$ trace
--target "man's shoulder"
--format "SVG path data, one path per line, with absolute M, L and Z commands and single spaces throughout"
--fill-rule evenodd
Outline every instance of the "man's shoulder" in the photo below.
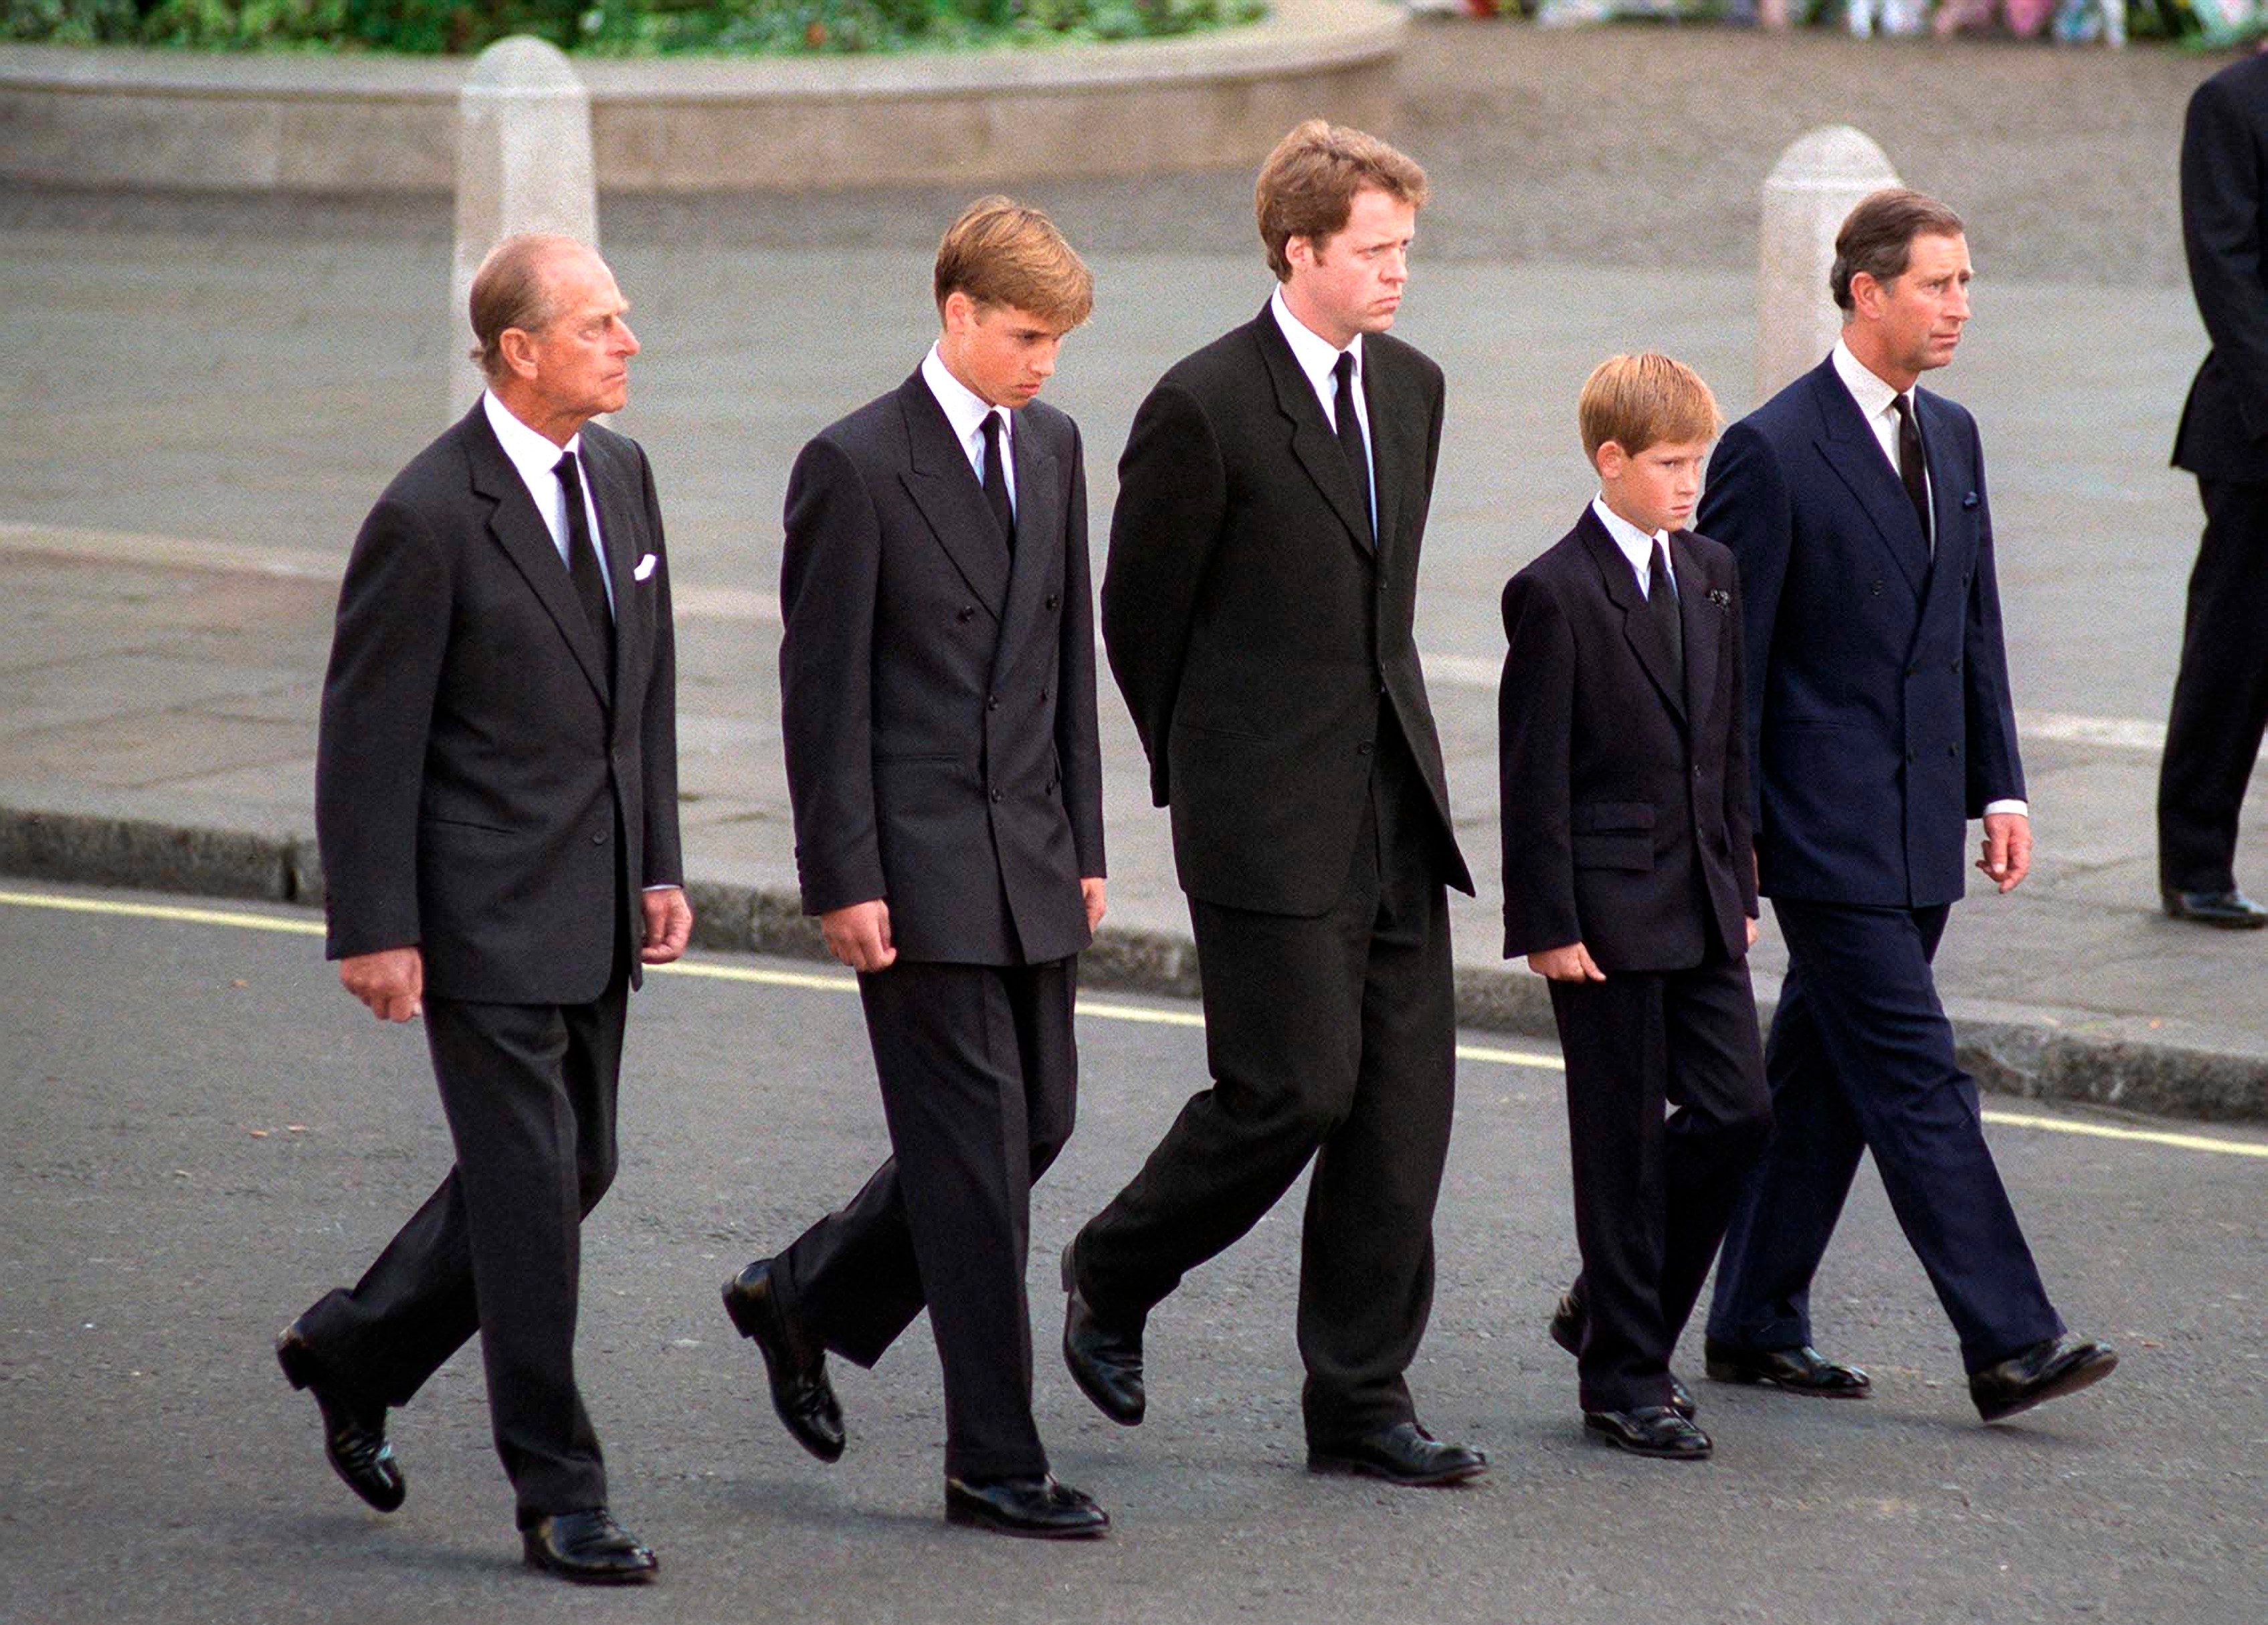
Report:
M 873 399 L 821 429 L 804 446 L 804 460 L 816 453 L 832 452 L 864 467 L 895 449 L 902 454 L 907 444 L 904 414 L 900 390 L 895 389 Z
M 1203 400 L 1226 393 L 1250 389 L 1264 380 L 1264 363 L 1254 322 L 1239 325 L 1177 361 L 1161 376 L 1157 388 L 1177 388 Z
M 2227 66 L 2201 82 L 2192 94 L 2192 105 L 2212 106 L 2224 99 L 2255 104 L 2268 99 L 2268 55 L 2249 55 Z
M 586 457 L 594 456 L 634 468 L 645 460 L 642 446 L 633 438 L 593 421 L 585 424 L 580 431 L 582 444 L 586 449 Z
M 475 441 L 475 421 L 469 416 L 452 425 L 416 453 L 399 471 L 379 496 L 378 507 L 398 506 L 430 513 L 473 496 L 472 467 Z M 494 435 L 482 423 L 480 432 L 488 432 L 492 444 Z
M 1729 577 L 1736 573 L 1736 561 L 1730 548 L 1724 544 L 1697 531 L 1682 532 L 1682 538 L 1696 557 L 1702 562 L 1712 582 Z
M 1427 355 L 1411 344 L 1386 332 L 1366 335 L 1363 341 L 1368 358 L 1379 368 L 1380 377 L 1409 376 L 1422 379 L 1429 388 L 1439 388 L 1443 379 L 1442 368 Z
M 1064 453 L 1079 437 L 1076 423 L 1069 414 L 1048 402 L 1035 400 L 1018 410 L 1018 433 L 1031 436 L 1036 444 L 1042 445 L 1056 454 Z

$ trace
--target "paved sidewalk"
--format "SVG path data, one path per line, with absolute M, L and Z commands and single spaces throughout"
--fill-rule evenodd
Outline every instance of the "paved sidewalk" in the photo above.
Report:
M 1875 131 L 1912 178 L 1955 194 L 1978 236 L 2023 233 L 1980 263 L 1979 315 L 1943 387 L 1977 409 L 1985 437 L 2041 866 L 2012 899 L 1975 897 L 1955 914 L 1940 976 L 1979 1073 L 1998 1088 L 2198 1116 L 2268 1118 L 2267 938 L 2175 926 L 2156 915 L 2151 793 L 2198 515 L 2193 485 L 2164 467 L 2176 411 L 2204 342 L 2169 241 L 2172 154 L 2185 92 L 2213 64 L 2183 57 L 1883 46 L 1634 29 L 1572 36 L 1446 27 L 1422 31 L 1404 138 L 1435 166 L 1441 256 L 1421 261 L 1403 332 L 1444 362 L 1452 397 L 1418 621 L 1463 837 L 1484 895 L 1457 912 L 1463 1005 L 1472 1023 L 1549 1030 L 1541 983 L 1497 959 L 1494 708 L 1498 591 L 1508 572 L 1557 536 L 1589 490 L 1572 428 L 1576 386 L 1600 355 L 1652 343 L 1693 360 L 1735 415 L 1751 403 L 1752 293 L 1733 170 L 1759 180 L 1777 142 L 1842 105 L 1860 122 L 1913 106 L 1934 136 L 1961 106 L 1970 146 Z M 358 518 L 387 477 L 443 423 L 446 205 L 309 206 L 59 196 L 0 198 L 0 390 L 33 402 L 0 445 L 0 871 L 280 897 L 313 895 L 310 812 L 314 717 L 337 572 Z M 796 915 L 776 710 L 777 514 L 788 459 L 816 426 L 902 378 L 925 337 L 928 239 L 957 192 L 817 198 L 792 222 L 776 201 L 609 203 L 608 241 L 646 342 L 622 425 L 653 450 L 669 520 L 683 645 L 681 733 L 689 854 L 708 941 L 784 950 L 811 940 Z M 1049 393 L 1085 426 L 1099 555 L 1126 423 L 1147 383 L 1174 357 L 1256 307 L 1267 284 L 1235 224 L 1249 177 L 1218 174 L 1036 193 L 1093 251 L 1103 301 Z M 1106 681 L 1103 709 L 1113 910 L 1091 977 L 1186 990 L 1192 973 L 1161 813 L 1148 807 L 1131 726 Z M 1623 132 L 1581 168 L 1583 93 L 1643 67 L 1685 110 L 1721 104 L 1723 125 L 1646 145 Z M 1684 183 L 1721 204 L 1711 219 L 1670 209 L 1697 236 L 1691 265 L 1633 265 L 1616 242 L 1614 186 L 1670 206 Z M 2029 118 L 2021 140 L 1984 149 L 1997 116 Z M 1769 932 L 1756 962 L 1768 996 L 1781 960 Z M 2241 858 L 2256 868 L 2268 830 L 2253 828 Z

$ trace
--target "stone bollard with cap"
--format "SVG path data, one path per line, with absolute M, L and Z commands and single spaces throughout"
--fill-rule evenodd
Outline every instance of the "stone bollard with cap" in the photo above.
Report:
M 1841 327 L 1841 314 L 1827 288 L 1837 233 L 1848 212 L 1870 193 L 1901 183 L 1881 147 L 1855 128 L 1837 124 L 1812 130 L 1788 145 L 1762 187 L 1756 399 L 1761 402 L 1815 364 L 1831 349 Z
M 564 54 L 549 41 L 517 34 L 490 46 L 475 60 L 460 92 L 456 185 L 455 245 L 451 294 L 450 422 L 461 415 L 478 395 L 482 379 L 467 354 L 474 342 L 467 307 L 473 276 L 490 250 L 506 236 L 526 232 L 561 232 L 597 246 L 597 208 L 589 95 Z

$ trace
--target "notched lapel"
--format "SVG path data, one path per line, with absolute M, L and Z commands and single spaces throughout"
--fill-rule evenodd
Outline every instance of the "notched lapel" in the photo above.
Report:
M 1367 500 L 1312 386 L 1300 367 L 1270 308 L 1264 307 L 1253 327 L 1255 339 L 1270 375 L 1279 410 L 1291 428 L 1293 455 L 1338 515 L 1354 542 L 1366 552 L 1371 551 Z
M 637 560 L 644 550 L 639 504 L 612 445 L 597 455 L 590 455 L 593 443 L 585 436 L 584 466 L 588 474 L 599 513 L 615 614 L 615 668 L 611 693 L 623 695 L 626 673 L 637 669 L 644 648 L 643 618 L 631 613 L 640 586 L 634 579 Z
M 1008 552 L 972 467 L 960 447 L 941 408 L 917 371 L 900 390 L 900 401 L 908 432 L 909 464 L 902 482 L 939 542 L 987 613 L 998 622 L 1005 617 L 1009 582 Z
M 1670 546 L 1673 570 L 1680 585 L 1680 614 L 1684 651 L 1685 692 L 1689 708 L 1689 738 L 1697 740 L 1705 737 L 1729 610 L 1709 600 L 1710 582 L 1690 543 L 1690 533 L 1673 533 Z
M 1395 389 L 1387 375 L 1392 364 L 1385 360 L 1381 347 L 1366 342 L 1363 371 L 1366 404 L 1371 428 L 1370 449 L 1376 494 L 1377 517 L 1376 545 L 1381 557 L 1397 558 L 1402 516 L 1399 500 L 1416 456 L 1412 438 L 1402 409 L 1408 393 Z
M 505 456 L 478 404 L 467 425 L 473 489 L 493 504 L 488 528 L 554 621 L 603 707 L 610 692 L 601 639 L 584 612 L 560 555 L 525 482 Z
M 1647 600 L 1638 589 L 1633 570 L 1595 514 L 1587 505 L 1578 527 L 1609 600 L 1621 614 L 1623 635 L 1637 659 L 1674 714 L 1682 719 L 1686 712 L 1668 649 L 1647 614 Z
M 1058 460 L 1039 445 L 1037 433 L 1027 434 L 1019 424 L 1012 445 L 1017 502 L 1016 510 L 1018 542 L 1011 568 L 1002 630 L 995 652 L 996 669 L 1011 650 L 1020 647 L 1026 632 L 1037 618 L 1040 600 L 1051 582 L 1060 578 L 1063 542 L 1063 507 L 1058 490 Z

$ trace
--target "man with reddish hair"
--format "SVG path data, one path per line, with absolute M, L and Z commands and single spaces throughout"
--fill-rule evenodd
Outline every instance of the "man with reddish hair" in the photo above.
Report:
M 1278 287 L 1256 317 L 1169 369 L 1139 408 L 1123 458 L 1101 603 L 1107 652 L 1148 755 L 1154 801 L 1170 808 L 1175 859 L 1199 952 L 1212 1085 L 1194 1096 L 1135 1180 L 1081 1231 L 1064 1256 L 1066 1360 L 1083 1389 L 1114 1421 L 1138 1423 L 1145 1407 L 1142 1337 L 1146 1317 L 1191 1268 L 1228 1246 L 1267 1213 L 1312 1161 L 1298 1311 L 1310 1467 L 1428 1486 L 1484 1472 L 1481 1452 L 1434 1440 L 1418 1423 L 1404 1373 L 1424 1333 L 1433 1287 L 1432 1222 L 1451 1127 L 1455 1018 L 1446 886 L 1472 890 L 1449 812 L 1442 761 L 1412 634 L 1418 558 L 1443 418 L 1440 369 L 1387 334 L 1400 306 L 1425 178 L 1418 165 L 1373 136 L 1312 120 L 1291 131 L 1263 165 L 1255 193 L 1259 234 Z

